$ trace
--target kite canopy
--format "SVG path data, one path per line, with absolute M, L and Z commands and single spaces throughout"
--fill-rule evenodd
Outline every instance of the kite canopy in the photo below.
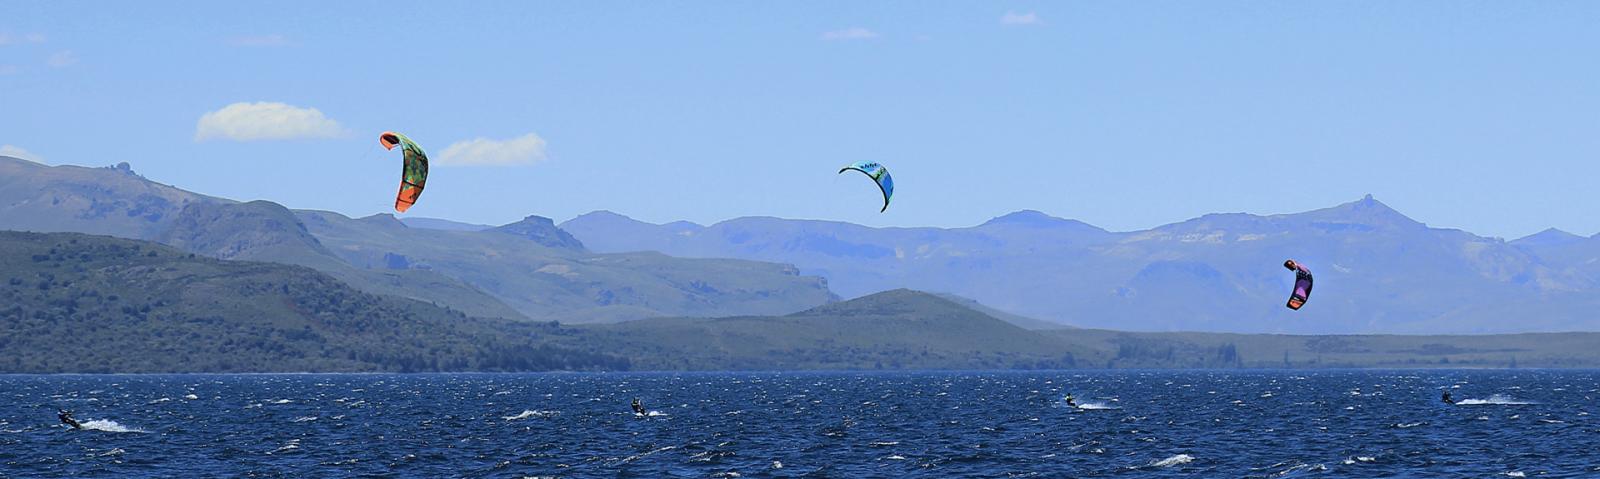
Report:
M 853 163 L 839 170 L 840 174 L 850 170 L 860 171 L 873 179 L 880 188 L 884 199 L 884 204 L 880 212 L 886 211 L 894 191 L 894 186 L 892 178 L 885 167 L 875 162 L 869 162 L 863 161 Z
M 397 146 L 402 147 L 403 157 L 403 168 L 401 182 L 396 199 L 395 208 L 397 212 L 404 212 L 416 203 L 425 185 L 428 173 L 428 159 L 422 148 L 405 136 L 397 133 L 387 131 L 380 134 L 379 141 L 387 150 L 392 150 Z
M 1286 306 L 1291 309 L 1296 310 L 1300 309 L 1308 299 L 1313 285 L 1313 278 L 1311 272 L 1303 266 L 1291 260 L 1285 262 L 1285 267 L 1295 271 L 1296 275 L 1296 280 L 1293 292 Z

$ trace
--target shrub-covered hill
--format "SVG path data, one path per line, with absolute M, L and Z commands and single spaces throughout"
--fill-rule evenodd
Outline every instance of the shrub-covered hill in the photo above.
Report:
M 157 372 L 420 371 L 498 371 L 628 369 L 628 361 L 612 355 L 544 344 L 543 339 L 570 333 L 556 325 L 476 318 L 428 303 L 358 291 L 325 274 L 300 266 L 211 259 L 150 242 L 66 233 L 47 234 L 0 232 L 0 372 L 26 373 Z
M 647 369 L 715 370 L 786 369 L 1003 369 L 1068 368 L 1077 366 L 1073 353 L 1054 337 L 1029 331 L 936 295 L 910 290 L 891 290 L 783 316 L 746 316 L 715 318 L 657 318 L 607 325 L 583 325 L 579 328 L 592 332 L 591 341 L 605 343 L 610 351 L 630 357 L 636 367 Z

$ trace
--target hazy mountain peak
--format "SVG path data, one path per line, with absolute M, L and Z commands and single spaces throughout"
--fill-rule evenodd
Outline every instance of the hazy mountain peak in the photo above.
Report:
M 1320 221 L 1330 221 L 1342 223 L 1350 223 L 1374 226 L 1424 226 L 1423 224 L 1412 219 L 1376 199 L 1372 195 L 1368 194 L 1361 199 L 1327 208 L 1294 215 L 1286 215 L 1293 217 L 1302 217 Z
M 108 167 L 107 168 L 116 170 L 125 174 L 133 176 L 140 176 L 142 179 L 142 176 L 138 175 L 131 167 L 130 163 L 124 161 Z
M 1334 209 L 1341 209 L 1353 212 L 1378 215 L 1388 215 L 1404 217 L 1404 215 L 1378 200 L 1375 199 L 1373 195 L 1367 194 L 1360 199 L 1355 201 L 1335 206 Z
M 589 221 L 600 220 L 623 221 L 630 221 L 635 222 L 639 221 L 628 216 L 608 210 L 596 210 L 578 216 L 568 221 L 577 221 L 582 220 Z
M 44 167 L 48 166 L 46 165 L 26 159 L 9 156 L 0 155 L 0 163 L 8 163 L 14 166 Z
M 985 223 L 1024 223 L 1051 222 L 1059 219 L 1040 211 L 1029 209 L 1025 209 L 1006 214 L 992 219 Z
M 875 315 L 879 316 L 900 315 L 926 316 L 945 313 L 958 313 L 988 317 L 972 309 L 934 294 L 910 289 L 901 288 L 876 293 L 841 302 L 833 303 L 797 313 L 792 316 Z
M 1522 246 L 1552 246 L 1571 243 L 1584 240 L 1584 237 L 1554 228 L 1548 228 L 1540 232 L 1521 238 L 1511 241 L 1511 244 Z
M 974 228 L 983 233 L 1013 240 L 1018 240 L 1029 237 L 1049 237 L 1055 240 L 1091 240 L 1110 234 L 1106 230 L 1081 221 L 1056 217 L 1034 210 L 1022 210 L 994 218 Z M 1060 234 L 1070 235 L 1065 237 Z
M 1010 213 L 991 219 L 980 226 L 1005 225 L 1013 225 L 1033 227 L 1048 227 L 1062 225 L 1081 224 L 1081 222 L 1055 217 L 1039 211 L 1028 209 Z
M 394 215 L 389 213 L 380 213 L 357 219 L 357 220 L 366 223 L 390 227 L 405 227 L 407 226 Z
M 578 250 L 586 250 L 583 244 L 569 233 L 557 227 L 551 218 L 534 215 L 530 215 L 520 221 L 494 228 L 491 231 L 521 236 L 532 240 L 539 244 L 555 248 Z

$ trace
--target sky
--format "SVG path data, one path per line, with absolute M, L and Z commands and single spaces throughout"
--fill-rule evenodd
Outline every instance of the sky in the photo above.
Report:
M 0 0 L 0 153 L 53 164 L 100 166 L 126 161 L 147 178 L 210 195 L 362 216 L 391 212 L 401 160 L 376 142 L 385 129 L 407 134 L 429 151 L 433 164 L 427 190 L 407 215 L 500 225 L 534 213 L 559 220 L 607 209 L 651 222 L 686 220 L 706 224 L 741 216 L 828 219 L 878 226 L 969 226 L 1015 210 L 1034 209 L 1120 231 L 1148 228 L 1215 212 L 1288 213 L 1331 206 L 1371 195 L 1421 222 L 1512 239 L 1552 227 L 1588 236 L 1600 232 L 1600 207 L 1593 199 L 1600 160 L 1600 2 L 1352 1 L 937 2 L 933 1 L 749 2 L 44 2 Z M 839 167 L 858 160 L 881 161 L 897 180 L 894 203 L 882 214 L 878 190 L 863 176 L 836 175 Z

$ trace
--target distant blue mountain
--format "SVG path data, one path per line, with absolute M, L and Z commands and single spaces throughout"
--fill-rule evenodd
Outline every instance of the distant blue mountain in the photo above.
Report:
M 1511 243 L 1451 229 L 1429 228 L 1369 196 L 1356 201 L 1310 212 L 1265 216 L 1240 213 L 1215 214 L 1141 231 L 1111 232 L 1085 223 L 1022 210 L 968 228 L 873 228 L 848 223 L 759 217 L 738 218 L 707 226 L 681 222 L 658 226 L 600 210 L 559 225 L 595 252 L 658 251 L 672 256 L 737 258 L 795 264 L 803 273 L 824 276 L 835 293 L 848 297 L 897 288 L 953 293 L 1005 311 L 1085 327 L 1151 331 L 1182 330 L 1305 333 L 1472 333 L 1600 329 L 1593 307 L 1600 296 L 1600 240 L 1546 232 Z M 1289 257 L 1309 265 L 1318 279 L 1310 304 L 1298 312 L 1283 308 L 1294 276 L 1280 266 Z

